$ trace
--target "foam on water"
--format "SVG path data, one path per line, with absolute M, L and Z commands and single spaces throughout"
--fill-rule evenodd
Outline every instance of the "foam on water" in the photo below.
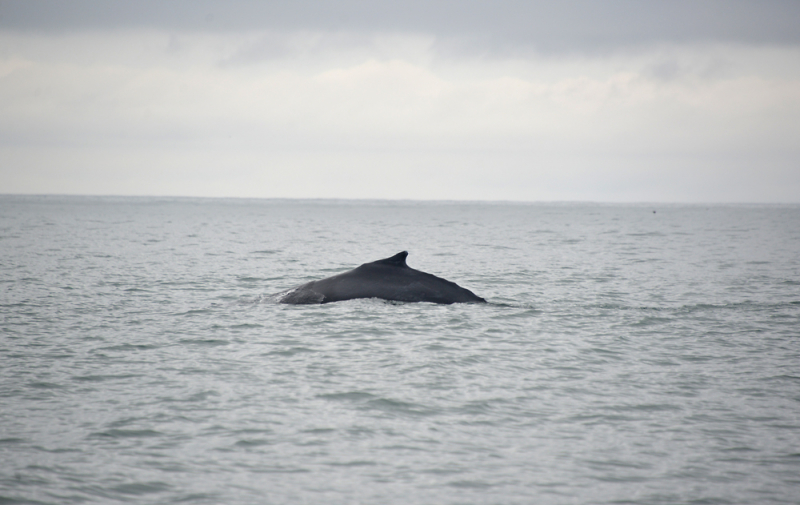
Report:
M 498 204 L 289 201 L 4 196 L 0 198 L 0 501 L 10 503 L 565 503 L 795 503 L 800 473 L 800 254 L 800 206 L 658 206 L 565 204 Z M 355 300 L 312 307 L 275 304 L 273 294 L 401 251 L 409 250 L 409 266 L 455 281 L 491 302 L 485 305 L 437 305 Z

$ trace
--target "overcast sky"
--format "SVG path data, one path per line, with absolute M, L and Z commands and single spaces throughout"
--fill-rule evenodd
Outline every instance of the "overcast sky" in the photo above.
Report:
M 553 201 L 664 202 L 800 202 L 800 2 L 794 1 L 411 1 L 72 1 L 0 0 L 0 193 Z

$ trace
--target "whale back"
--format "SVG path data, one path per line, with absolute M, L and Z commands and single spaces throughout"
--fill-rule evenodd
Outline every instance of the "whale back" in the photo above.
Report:
M 403 251 L 391 257 L 364 264 L 352 270 L 331 277 L 309 282 L 285 293 L 280 296 L 280 302 L 290 304 L 317 304 L 361 298 L 378 298 L 387 300 L 409 302 L 427 302 L 447 304 L 456 303 L 485 303 L 484 299 L 448 280 L 409 267 L 406 262 L 408 251 Z

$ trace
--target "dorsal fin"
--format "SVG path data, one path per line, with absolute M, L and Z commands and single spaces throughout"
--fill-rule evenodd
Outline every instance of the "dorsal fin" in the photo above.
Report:
M 403 251 L 389 258 L 384 259 L 373 262 L 378 264 L 394 266 L 401 267 L 408 267 L 406 263 L 406 258 L 408 255 L 408 251 Z

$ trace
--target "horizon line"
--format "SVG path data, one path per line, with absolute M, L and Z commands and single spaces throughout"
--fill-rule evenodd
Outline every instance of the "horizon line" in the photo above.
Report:
M 524 205 L 529 204 L 579 204 L 602 205 L 627 205 L 706 206 L 800 206 L 800 202 L 729 201 L 656 201 L 634 200 L 509 200 L 441 199 L 403 198 L 373 198 L 355 197 L 351 198 L 331 197 L 271 197 L 237 196 L 151 195 L 139 194 L 135 195 L 113 194 L 44 193 L 8 193 L 0 192 L 0 197 L 45 198 L 51 197 L 58 198 L 135 199 L 203 200 L 252 200 L 294 202 L 347 203 L 388 203 L 491 204 Z

